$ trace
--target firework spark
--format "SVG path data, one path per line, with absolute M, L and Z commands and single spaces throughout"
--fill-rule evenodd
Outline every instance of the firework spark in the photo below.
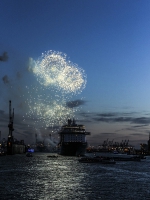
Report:
M 77 64 L 73 64 L 71 61 L 67 60 L 67 58 L 66 54 L 62 54 L 61 52 L 57 52 L 49 51 L 44 54 L 36 61 L 31 60 L 33 64 L 33 69 L 32 67 L 33 73 L 37 76 L 37 80 L 41 83 L 40 84 L 46 87 L 53 87 L 58 90 L 63 92 L 64 93 L 79 93 L 85 88 L 86 82 L 86 76 L 83 69 L 79 68 Z
M 35 124 L 44 123 L 46 127 L 64 123 L 68 117 L 72 117 L 79 107 L 72 108 L 68 107 L 67 103 L 73 96 L 78 94 L 82 92 L 86 85 L 86 76 L 83 69 L 79 68 L 77 64 L 73 64 L 71 61 L 67 60 L 67 55 L 60 52 L 49 51 L 44 54 L 36 61 L 30 58 L 30 65 L 29 70 L 33 72 L 37 80 L 36 86 L 26 87 L 28 91 L 28 97 L 27 102 L 29 109 L 28 116 L 34 118 Z

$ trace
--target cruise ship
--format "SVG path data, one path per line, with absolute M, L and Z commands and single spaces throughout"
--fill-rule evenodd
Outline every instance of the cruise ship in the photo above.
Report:
M 90 135 L 90 132 L 86 132 L 85 130 L 85 126 L 83 125 L 77 125 L 74 119 L 73 120 L 69 119 L 68 120 L 68 124 L 67 124 L 63 126 L 62 127 L 58 134 L 59 134 L 60 138 L 60 144 L 59 142 L 60 148 L 60 153 L 61 155 L 72 156 L 83 156 L 85 153 L 87 146 L 86 135 Z

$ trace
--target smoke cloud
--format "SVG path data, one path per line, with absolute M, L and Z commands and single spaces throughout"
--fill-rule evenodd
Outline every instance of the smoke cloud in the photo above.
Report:
M 85 101 L 83 100 L 77 99 L 79 100 L 70 101 L 66 103 L 66 106 L 70 108 L 77 107 L 85 104 Z
M 4 84 L 9 84 L 10 81 L 9 80 L 8 76 L 6 74 L 2 79 Z
M 3 61 L 4 62 L 8 60 L 8 57 L 7 52 L 4 52 L 0 57 L 0 61 Z

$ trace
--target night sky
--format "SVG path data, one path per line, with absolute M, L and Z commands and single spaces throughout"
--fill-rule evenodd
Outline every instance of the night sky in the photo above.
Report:
M 97 145 L 107 139 L 116 141 L 129 140 L 129 143 L 138 147 L 141 142 L 147 143 L 149 137 L 150 125 L 150 0 L 83 0 L 44 0 L 6 0 L 0 2 L 0 101 L 0 128 L 2 137 L 7 138 L 8 132 L 8 112 L 9 100 L 12 100 L 12 106 L 15 110 L 14 127 L 14 135 L 18 140 L 23 139 L 27 142 L 34 142 L 35 133 L 41 134 L 44 137 L 53 131 L 53 138 L 59 139 L 55 130 L 62 124 L 57 121 L 63 122 L 63 118 L 68 117 L 67 112 L 78 121 L 77 122 L 86 126 L 86 130 L 91 132 L 91 136 L 88 136 L 88 143 Z M 34 64 L 38 67 L 38 63 L 43 59 L 40 57 L 50 51 L 53 55 L 59 55 L 59 59 L 64 58 L 66 64 L 70 66 L 70 75 L 64 76 L 64 66 L 61 61 L 57 74 L 53 79 L 59 79 L 58 81 L 45 83 L 38 72 L 32 68 Z M 53 75 L 54 71 L 44 72 L 48 76 Z M 45 104 L 51 107 L 46 107 L 49 112 L 43 111 Z M 33 106 L 40 104 L 40 111 Z M 68 84 L 72 84 L 72 89 L 69 88 Z M 60 63 L 57 60 L 54 67 Z M 81 81 L 82 85 L 76 85 Z M 39 102 L 39 95 L 42 96 Z M 56 110 L 56 103 L 59 104 Z M 73 71 L 77 71 L 75 75 Z

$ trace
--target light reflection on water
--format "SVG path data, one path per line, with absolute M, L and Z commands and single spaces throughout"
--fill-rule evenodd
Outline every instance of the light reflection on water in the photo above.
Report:
M 48 153 L 35 153 L 33 157 L 27 157 L 24 155 L 17 155 L 0 157 L 0 199 L 13 200 L 11 199 L 40 200 L 45 200 L 62 199 L 66 200 L 77 199 L 91 200 L 95 199 L 110 200 L 116 199 L 120 200 L 131 199 L 150 199 L 150 194 L 149 190 L 150 186 L 150 176 L 149 172 L 150 164 L 150 158 L 148 158 L 142 162 L 119 162 L 114 165 L 91 164 L 83 163 L 79 163 L 77 157 L 66 157 L 60 156 L 57 158 L 47 157 Z

